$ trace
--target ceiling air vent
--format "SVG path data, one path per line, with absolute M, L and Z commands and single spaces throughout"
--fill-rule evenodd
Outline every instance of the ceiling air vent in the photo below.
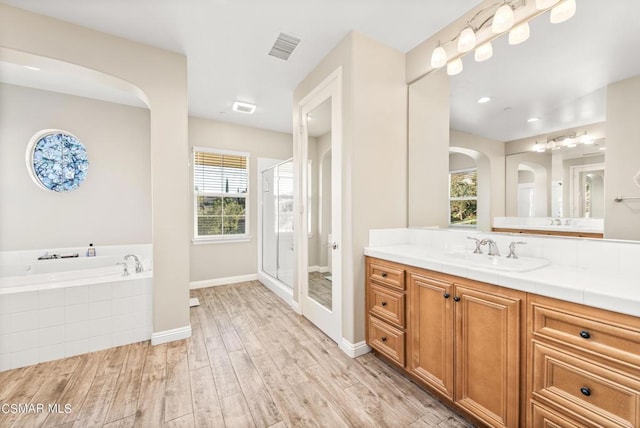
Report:
M 298 45 L 300 43 L 301 39 L 290 34 L 280 33 L 269 53 L 269 55 L 285 60 L 287 60 Z

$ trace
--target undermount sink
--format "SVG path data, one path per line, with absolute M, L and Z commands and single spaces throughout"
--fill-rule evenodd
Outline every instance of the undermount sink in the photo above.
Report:
M 490 256 L 486 254 L 477 254 L 459 251 L 461 252 L 446 252 L 444 257 L 457 260 L 458 262 L 462 261 L 467 265 L 488 269 L 512 272 L 525 272 L 535 270 L 546 266 L 550 264 L 549 260 L 539 258 L 523 257 L 516 259 L 508 258 L 504 256 Z

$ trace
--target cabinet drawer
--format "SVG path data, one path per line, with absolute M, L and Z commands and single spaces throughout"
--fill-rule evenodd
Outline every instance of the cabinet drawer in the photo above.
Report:
M 573 345 L 582 350 L 590 352 L 613 360 L 620 361 L 640 367 L 640 326 L 627 325 L 617 322 L 612 322 L 606 319 L 598 319 L 588 313 L 589 309 L 584 307 L 582 314 L 569 310 L 552 308 L 533 302 L 533 329 L 534 337 L 553 339 L 565 344 Z M 594 315 L 599 313 L 596 309 L 592 310 Z
M 386 287 L 380 286 L 372 283 L 369 288 L 369 312 L 401 328 L 405 327 L 405 297 L 403 293 L 392 290 Z
M 402 269 L 374 261 L 369 262 L 368 278 L 373 281 L 401 290 L 405 290 L 405 271 Z
M 569 353 L 534 342 L 533 347 L 533 397 L 568 410 L 584 418 L 588 421 L 597 422 L 596 426 L 635 427 L 640 426 L 640 379 L 594 364 L 588 360 L 579 358 Z
M 580 428 L 580 426 L 569 419 L 546 408 L 535 403 L 532 403 L 532 419 L 530 425 L 533 428 Z
M 369 334 L 370 346 L 402 366 L 405 364 L 405 334 L 404 332 L 381 321 L 372 316 L 369 316 Z

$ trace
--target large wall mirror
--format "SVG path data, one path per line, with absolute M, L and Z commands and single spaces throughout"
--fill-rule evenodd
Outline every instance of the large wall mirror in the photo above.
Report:
M 449 77 L 451 147 L 471 147 L 485 154 L 491 162 L 491 197 L 482 199 L 478 194 L 478 206 L 491 203 L 491 216 L 580 217 L 605 217 L 604 204 L 612 201 L 612 195 L 605 195 L 604 181 L 623 173 L 614 168 L 605 169 L 607 142 L 607 114 L 608 86 L 640 75 L 640 27 L 635 22 L 640 13 L 640 2 L 632 0 L 578 2 L 575 16 L 561 24 L 550 24 L 548 11 L 530 21 L 530 38 L 519 45 L 509 45 L 506 34 L 493 41 L 493 57 L 483 62 L 475 62 L 472 53 L 463 58 L 463 72 Z M 452 165 L 458 162 L 459 153 L 451 150 Z M 418 81 L 410 86 L 410 91 L 418 91 Z M 502 163 L 502 176 L 494 176 L 500 168 L 498 158 Z M 501 188 L 503 197 L 497 197 L 494 190 Z M 478 168 L 478 181 L 486 179 Z M 637 144 L 633 141 L 623 142 L 615 144 Z M 420 114 L 412 110 L 410 118 Z M 540 151 L 534 151 L 535 143 Z

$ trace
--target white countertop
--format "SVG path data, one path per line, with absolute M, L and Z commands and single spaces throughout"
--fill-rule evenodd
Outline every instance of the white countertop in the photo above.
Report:
M 603 233 L 604 227 L 604 223 L 602 218 L 565 218 L 527 217 L 494 217 L 493 222 L 493 228 L 514 229 L 565 232 L 590 233 Z
M 412 243 L 393 243 L 389 245 L 379 245 L 366 247 L 364 251 L 365 255 L 403 264 L 476 280 L 514 289 L 631 315 L 640 317 L 640 277 L 637 272 L 628 272 L 611 269 L 606 266 L 570 266 L 551 263 L 547 266 L 526 272 L 510 272 L 478 267 L 462 260 L 458 261 L 443 256 L 443 251 L 428 244 Z M 640 265 L 640 258 L 636 261 Z

